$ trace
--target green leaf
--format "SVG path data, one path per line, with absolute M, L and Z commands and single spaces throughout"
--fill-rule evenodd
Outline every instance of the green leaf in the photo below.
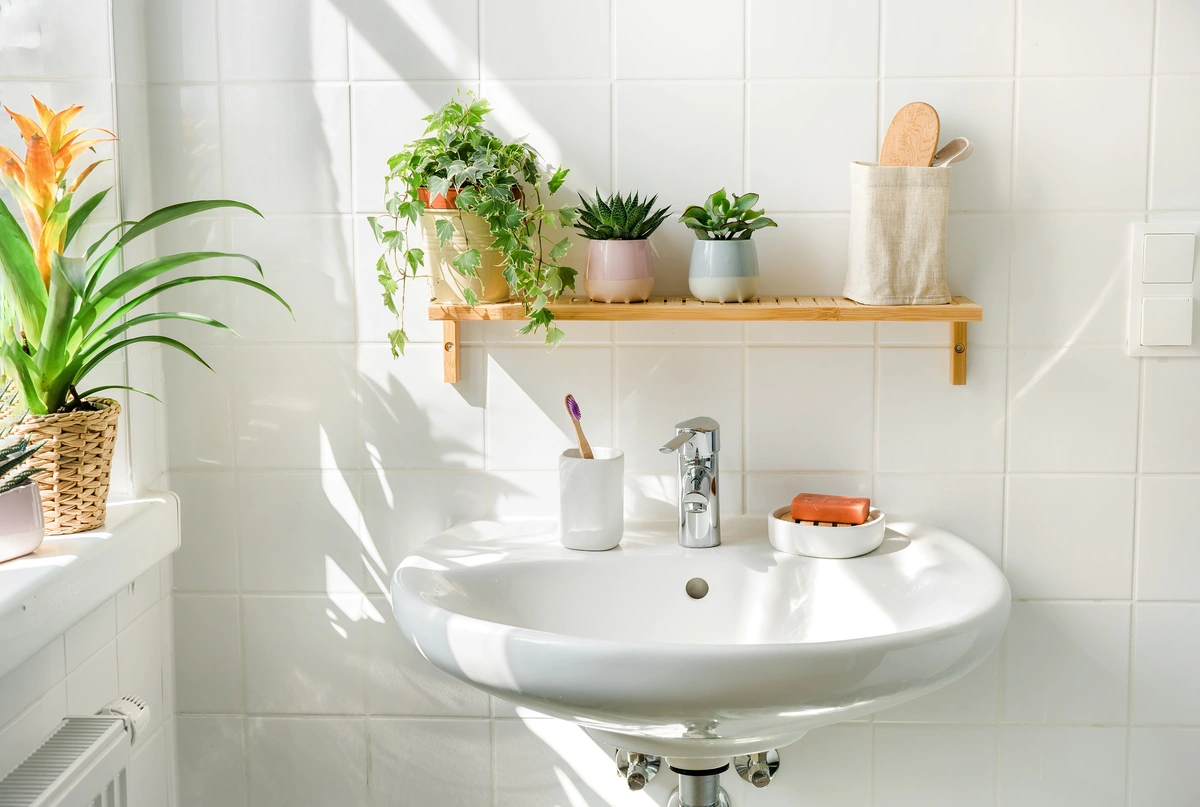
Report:
M 731 213 L 735 215 L 739 215 L 750 211 L 760 198 L 758 193 L 747 193 L 743 195 L 734 197 L 734 203 L 731 209 Z
M 449 191 L 451 184 L 450 179 L 445 177 L 430 177 L 427 186 L 431 198 L 438 196 L 445 196 Z
M 405 331 L 401 329 L 397 329 L 389 332 L 388 337 L 393 358 L 397 358 L 403 354 L 407 339 Z
M 481 253 L 476 249 L 472 248 L 467 250 L 452 260 L 452 264 L 459 273 L 466 277 L 476 277 L 478 268 L 481 262 Z
M 549 254 L 550 260 L 555 261 L 559 261 L 566 255 L 569 250 L 571 245 L 569 237 L 564 237 L 553 246 Z
M 82 287 L 86 270 L 86 264 L 83 258 L 70 259 L 54 252 L 51 257 L 51 277 L 47 315 L 41 337 L 41 347 L 36 351 L 35 356 L 39 371 L 43 376 L 50 377 L 58 374 L 67 362 L 67 347 L 79 297 L 76 287 Z
M 197 353 L 191 348 L 174 338 L 153 334 L 133 337 L 108 344 L 100 349 L 80 364 L 82 357 L 78 357 L 69 369 L 72 384 L 83 378 L 109 355 L 134 344 L 146 342 L 157 343 L 172 347 L 197 361 L 211 371 L 213 368 Z
M 263 216 L 258 210 L 247 204 L 231 200 L 196 200 L 168 206 L 152 212 L 132 226 L 118 241 L 118 246 L 123 246 L 139 236 L 170 222 L 213 209 L 228 208 L 244 209 L 260 217 Z
M 80 398 L 85 398 L 93 396 L 101 392 L 114 389 L 120 389 L 135 392 L 146 396 L 160 403 L 164 403 L 161 399 L 151 393 L 138 388 L 126 385 L 104 385 L 102 386 L 94 387 L 80 393 Z
M 371 228 L 377 242 L 381 244 L 383 243 L 383 227 L 377 217 L 372 216 L 366 218 Z
M 69 216 L 65 239 L 65 246 L 69 246 L 77 233 L 90 215 L 103 200 L 111 189 L 107 188 L 98 192 L 76 208 Z
M 404 252 L 405 261 L 414 276 L 418 273 L 424 262 L 424 250 L 417 248 L 412 248 Z
M 462 289 L 462 294 L 464 299 L 467 304 L 473 307 L 479 304 L 479 300 L 473 290 L 468 287 Z
M 19 326 L 29 340 L 32 348 L 37 349 L 42 330 L 48 301 L 47 289 L 35 261 L 33 250 L 25 233 L 13 216 L 7 205 L 0 203 L 0 267 L 3 271 L 3 296 L 12 302 L 19 320 Z
M 551 195 L 557 192 L 565 182 L 566 178 L 569 173 L 569 169 L 560 167 L 546 183 Z
M 435 228 L 439 241 L 439 245 L 444 248 L 448 242 L 452 240 L 456 234 L 455 228 L 451 220 L 440 218 L 435 221 Z

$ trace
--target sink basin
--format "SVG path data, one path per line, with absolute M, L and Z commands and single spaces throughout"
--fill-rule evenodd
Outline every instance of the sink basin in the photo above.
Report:
M 846 560 L 813 559 L 776 552 L 769 544 L 764 519 L 728 518 L 723 521 L 723 544 L 711 549 L 679 548 L 673 523 L 629 524 L 620 548 L 596 554 L 563 549 L 553 524 L 476 522 L 460 525 L 430 540 L 402 562 L 392 581 L 393 606 L 402 631 L 423 655 L 442 670 L 499 698 L 582 725 L 597 739 L 623 749 L 679 759 L 706 760 L 773 749 L 798 740 L 808 729 L 863 716 L 929 692 L 958 678 L 978 664 L 996 647 L 1009 617 L 1010 593 L 1006 579 L 991 561 L 969 543 L 941 529 L 915 524 L 891 524 L 882 547 L 868 555 Z

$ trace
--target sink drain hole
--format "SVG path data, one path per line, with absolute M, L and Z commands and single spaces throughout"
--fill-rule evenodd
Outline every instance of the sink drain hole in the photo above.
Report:
M 691 579 L 686 583 L 685 588 L 687 595 L 693 599 L 702 599 L 709 593 L 709 585 L 704 579 L 696 577 Z

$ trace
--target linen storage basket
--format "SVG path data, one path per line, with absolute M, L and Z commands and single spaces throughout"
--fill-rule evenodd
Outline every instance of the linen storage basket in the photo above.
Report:
M 97 397 L 84 399 L 96 407 L 94 411 L 79 411 L 28 416 L 14 428 L 14 436 L 27 438 L 31 444 L 44 443 L 41 449 L 26 461 L 26 467 L 44 469 L 33 477 L 40 488 L 46 535 L 71 534 L 101 527 L 105 521 L 113 452 L 115 447 L 120 406 L 115 400 Z
M 859 303 L 870 305 L 945 304 L 951 301 L 945 270 L 945 246 L 950 183 L 950 167 L 880 166 L 874 163 L 856 162 L 851 165 L 851 185 L 849 259 L 844 296 Z

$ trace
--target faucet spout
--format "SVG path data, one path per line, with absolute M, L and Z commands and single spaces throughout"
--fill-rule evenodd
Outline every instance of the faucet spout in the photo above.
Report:
M 677 435 L 660 449 L 664 453 L 679 452 L 680 490 L 678 517 L 678 544 L 688 548 L 712 548 L 720 545 L 720 515 L 718 482 L 719 424 L 711 418 L 696 418 L 676 424 Z

